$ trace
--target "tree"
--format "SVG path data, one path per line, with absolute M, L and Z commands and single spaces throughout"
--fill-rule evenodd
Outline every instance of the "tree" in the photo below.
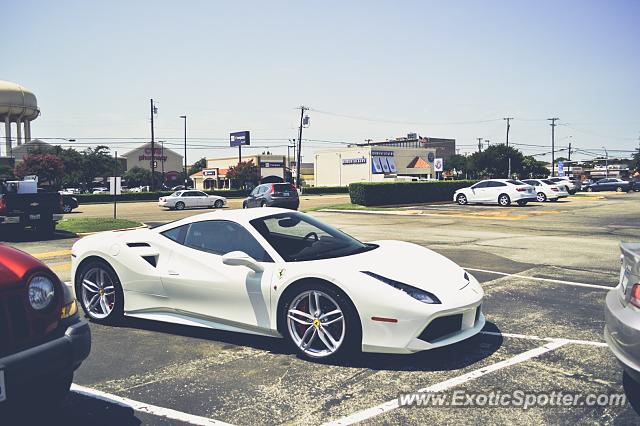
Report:
M 10 166 L 6 165 L 2 165 L 1 167 L 0 165 L 0 180 L 4 179 L 5 180 L 9 180 L 14 179 L 15 175 L 14 177 L 13 168 Z
M 524 156 L 522 164 L 522 174 L 519 176 L 522 178 L 546 178 L 550 172 L 543 161 L 536 160 L 533 156 Z
M 80 178 L 83 185 L 90 186 L 96 177 L 104 177 L 113 176 L 114 172 L 114 160 L 110 154 L 108 146 L 100 145 L 93 148 L 89 147 L 82 152 L 83 158 L 80 169 Z
M 508 147 L 502 143 L 496 145 L 492 145 L 482 152 L 477 152 L 468 157 L 468 171 L 471 176 L 475 178 L 507 178 L 509 167 L 509 159 L 511 163 L 511 173 L 519 175 L 522 173 L 523 154 L 518 150 L 512 147 Z
M 454 154 L 447 159 L 444 164 L 445 171 L 452 172 L 455 170 L 458 174 L 463 174 L 468 171 L 468 159 L 465 155 Z
M 260 179 L 258 167 L 253 163 L 253 159 L 246 162 L 241 162 L 234 166 L 230 167 L 226 175 L 228 179 L 230 179 L 232 187 L 243 189 L 252 186 L 256 186 Z
M 50 154 L 38 154 L 34 155 L 29 155 L 24 157 L 23 161 L 18 163 L 15 167 L 15 175 L 20 178 L 30 175 L 34 175 L 38 176 L 39 182 L 46 182 L 48 185 L 57 189 L 60 187 L 61 180 L 64 175 L 64 166 L 62 160 L 57 156 Z
M 124 181 L 126 181 L 128 187 L 142 186 L 146 186 L 150 185 L 151 181 L 151 171 L 135 166 L 124 173 L 122 177 Z
M 194 163 L 189 170 L 189 175 L 192 175 L 198 172 L 203 170 L 206 166 L 207 162 L 206 158 L 203 157 Z
M 636 171 L 640 172 L 640 147 L 638 147 L 636 152 L 633 154 L 631 168 L 635 171 Z

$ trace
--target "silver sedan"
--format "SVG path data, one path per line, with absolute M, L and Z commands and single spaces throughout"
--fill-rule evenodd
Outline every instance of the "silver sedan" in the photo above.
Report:
M 192 190 L 185 190 L 183 191 L 177 191 L 172 194 L 171 195 L 159 198 L 158 206 L 166 208 L 180 210 L 191 208 L 220 208 L 224 207 L 226 203 L 226 198 L 214 195 L 210 195 L 200 191 Z
M 640 384 L 640 243 L 621 243 L 621 258 L 622 262 L 619 285 L 609 292 L 606 298 L 605 318 L 606 322 L 605 331 L 605 339 L 610 349 L 618 359 L 629 376 Z

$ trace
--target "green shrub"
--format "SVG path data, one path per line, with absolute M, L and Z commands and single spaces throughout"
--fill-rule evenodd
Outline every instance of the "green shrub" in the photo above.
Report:
M 142 192 L 138 193 L 132 192 L 123 193 L 117 197 L 118 202 L 129 201 L 157 201 L 160 197 L 167 196 L 173 193 L 175 191 L 164 191 L 162 192 Z M 81 194 L 79 195 L 74 195 L 78 200 L 79 204 L 86 204 L 110 202 L 113 202 L 113 196 L 109 194 Z M 249 191 L 243 190 L 219 190 L 217 191 L 203 191 L 208 194 L 221 196 L 227 198 L 240 198 L 248 195 Z
M 468 187 L 477 181 L 462 180 L 460 181 L 439 181 L 417 182 L 371 182 L 353 183 L 349 185 L 349 192 L 352 203 L 366 206 L 370 206 L 417 203 L 440 201 L 452 201 L 454 192 L 461 188 Z
M 329 186 L 325 187 L 302 187 L 302 194 L 334 194 L 349 193 L 349 188 L 345 186 Z

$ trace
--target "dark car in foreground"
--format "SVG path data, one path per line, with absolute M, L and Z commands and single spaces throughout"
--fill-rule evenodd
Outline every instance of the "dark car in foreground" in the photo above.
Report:
M 606 178 L 600 180 L 596 182 L 585 186 L 583 189 L 588 192 L 605 191 L 628 192 L 633 189 L 633 182 L 627 181 L 617 178 Z
M 46 265 L 29 255 L 9 246 L 0 244 L 0 424 L 4 424 L 2 413 L 6 410 L 10 411 L 21 403 L 29 400 L 37 402 L 39 406 L 53 404 L 61 401 L 67 393 L 72 382 L 74 372 L 89 355 L 91 346 L 91 337 L 88 323 L 78 315 L 77 305 L 72 292 Z
M 243 208 L 264 207 L 279 207 L 297 210 L 299 206 L 299 196 L 295 187 L 289 183 L 270 183 L 257 186 L 243 202 Z
M 606 298 L 605 317 L 606 322 L 605 329 L 605 338 L 609 347 L 620 362 L 627 373 L 636 383 L 640 384 L 640 243 L 624 243 L 620 245 L 622 262 L 619 283 L 617 287 L 609 291 Z

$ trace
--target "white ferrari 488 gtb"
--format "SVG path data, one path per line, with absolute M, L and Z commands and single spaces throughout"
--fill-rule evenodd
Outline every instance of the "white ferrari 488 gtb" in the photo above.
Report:
M 478 333 L 486 322 L 481 310 L 484 292 L 476 279 L 450 260 L 424 247 L 402 241 L 381 241 L 363 243 L 308 215 L 276 208 L 211 212 L 194 216 L 150 229 L 108 232 L 82 238 L 72 248 L 73 283 L 77 297 L 89 318 L 100 323 L 113 323 L 126 316 L 166 322 L 285 338 L 301 354 L 310 358 L 333 358 L 357 351 L 396 353 L 412 353 L 455 343 Z

